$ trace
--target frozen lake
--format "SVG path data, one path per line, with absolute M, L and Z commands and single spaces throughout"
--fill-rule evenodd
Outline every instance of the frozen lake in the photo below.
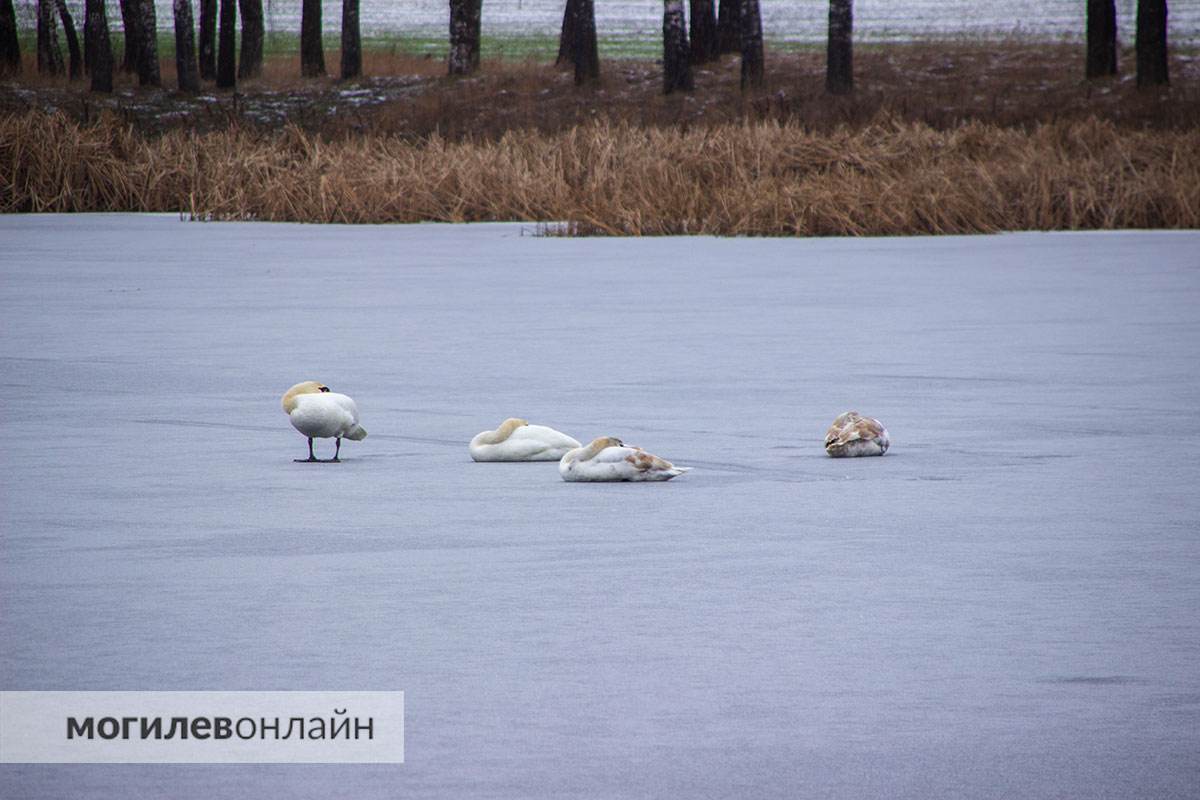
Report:
M 1086 6 L 1081 0 L 1012 0 L 1002 3 L 985 0 L 855 0 L 855 36 L 864 41 L 896 41 L 963 36 L 995 38 L 1012 35 L 1046 39 L 1083 38 Z M 405 0 L 401 2 L 360 1 L 361 25 L 365 35 L 443 37 L 447 36 L 449 2 L 445 0 Z M 516 36 L 535 35 L 558 36 L 565 0 L 483 0 L 482 22 L 485 35 Z M 827 1 L 761 0 L 764 34 L 772 41 L 823 42 L 827 33 Z M 596 0 L 597 29 L 601 37 L 628 37 L 649 41 L 661 40 L 662 4 L 659 0 Z M 1170 36 L 1175 43 L 1200 44 L 1200 3 L 1175 1 L 1170 4 Z M 268 33 L 298 33 L 302 0 L 268 0 L 263 4 Z M 1136 0 L 1117 0 L 1119 36 L 1130 47 L 1134 41 Z M 323 0 L 323 16 L 325 34 L 336 35 L 341 29 L 341 0 Z M 156 0 L 159 27 L 166 32 L 172 29 L 172 0 Z M 16 0 L 23 23 L 31 29 L 36 18 L 33 0 Z M 110 24 L 120 29 L 120 13 L 115 1 L 109 3 Z M 69 7 L 82 9 L 82 0 L 68 0 Z
M 369 227 L 182 223 L 170 216 L 0 216 L 0 356 L 4 369 L 0 566 L 0 686 L 6 689 L 405 689 L 408 764 L 359 767 L 0 766 L 3 797 L 197 798 L 1072 797 L 1195 797 L 1200 780 L 1200 464 L 1192 451 L 1200 416 L 1200 234 L 1159 232 L 849 240 L 543 239 L 516 225 Z M 466 440 L 512 414 L 559 427 L 581 439 L 613 433 L 696 470 L 668 484 L 566 485 L 552 464 L 480 465 L 468 460 Z M 293 464 L 306 448 L 277 405 L 283 389 L 311 377 L 357 398 L 369 438 L 346 444 L 342 465 Z M 851 407 L 883 419 L 895 444 L 884 459 L 828 460 L 819 443 L 834 414 Z

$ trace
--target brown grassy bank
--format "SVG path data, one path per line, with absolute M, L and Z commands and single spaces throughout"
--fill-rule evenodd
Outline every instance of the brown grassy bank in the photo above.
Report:
M 1200 131 L 1130 131 L 1096 120 L 1042 124 L 1028 131 L 973 122 L 944 132 L 919 123 L 883 120 L 862 128 L 813 133 L 793 124 L 756 122 L 687 130 L 591 123 L 560 133 L 511 132 L 494 141 L 419 140 L 369 133 L 330 141 L 292 127 L 274 134 L 233 129 L 203 134 L 179 131 L 148 138 L 109 118 L 83 126 L 62 116 L 35 112 L 0 117 L 0 212 L 179 211 L 203 218 L 362 223 L 477 220 L 572 221 L 583 233 L 769 235 L 864 235 L 986 232 L 999 230 L 1200 227 Z

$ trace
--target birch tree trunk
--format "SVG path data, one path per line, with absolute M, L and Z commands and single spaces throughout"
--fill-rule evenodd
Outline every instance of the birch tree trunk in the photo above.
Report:
M 68 45 L 69 61 L 69 79 L 74 80 L 78 79 L 82 76 L 83 62 L 77 31 L 72 17 L 66 5 L 65 0 L 56 0 L 56 7 L 63 27 L 64 35 Z
M 830 94 L 847 94 L 853 90 L 852 46 L 852 0 L 830 0 L 828 26 L 826 89 Z
M 303 77 L 318 77 L 326 74 L 323 50 L 322 35 L 321 4 L 320 0 L 303 0 L 302 9 L 301 32 L 301 73 Z
M 741 0 L 739 11 L 741 30 L 741 88 L 760 87 L 764 79 L 764 65 L 762 32 L 759 0 Z
M 136 7 L 138 20 L 137 69 L 139 86 L 161 86 L 161 81 L 157 50 L 157 24 L 154 0 L 138 0 Z
M 113 92 L 113 72 L 114 68 L 112 47 L 105 5 L 105 0 L 86 0 L 85 11 L 87 22 L 86 47 L 91 53 L 89 65 L 91 80 L 91 91 L 109 93 Z
M 1116 75 L 1118 71 L 1118 55 L 1116 38 L 1117 22 L 1115 0 L 1087 0 L 1087 23 L 1086 78 L 1095 78 Z
M 450 46 L 448 69 L 449 75 L 467 75 L 472 73 L 478 68 L 480 61 L 479 47 L 481 8 L 481 0 L 450 0 L 450 21 L 449 26 Z
M 141 40 L 139 29 L 139 21 L 140 17 L 138 9 L 139 0 L 118 0 L 122 19 L 124 39 L 124 46 L 121 70 L 128 73 L 135 73 L 138 68 L 139 59 L 138 46 Z
M 236 88 L 236 44 L 237 0 L 219 0 L 219 19 L 216 87 L 221 88 Z
M 572 58 L 574 62 L 574 84 L 578 86 L 597 83 L 600 77 L 597 36 L 594 8 L 594 0 L 574 0 L 575 19 L 573 23 L 574 37 L 572 48 Z
M 190 0 L 173 0 L 174 31 L 175 35 L 177 80 L 178 88 L 181 92 L 196 93 L 201 88 L 196 57 L 192 6 Z
M 13 0 L 0 0 L 0 76 L 20 74 L 21 68 L 20 46 L 17 31 L 16 15 Z
M 690 0 L 690 30 L 689 34 L 691 63 L 700 64 L 715 60 L 719 57 L 717 22 L 714 6 L 714 0 Z
M 577 0 L 565 0 L 563 18 L 560 33 L 558 53 L 556 59 L 556 65 L 561 65 L 568 62 L 572 62 L 572 49 L 575 38 L 574 25 L 576 12 L 575 7 Z
M 1138 87 L 1165 85 L 1169 83 L 1167 28 L 1167 0 L 1138 0 L 1136 44 L 1137 70 L 1137 83 Z
M 54 14 L 54 0 L 37 0 L 36 12 L 37 16 L 37 66 L 39 74 L 58 75 L 64 71 L 62 56 L 57 37 L 57 27 Z
M 359 77 L 362 72 L 362 61 L 359 13 L 359 0 L 343 0 L 342 9 L 341 56 L 341 65 L 340 76 L 343 81 Z
M 256 77 L 261 74 L 263 65 L 264 21 L 262 0 L 238 0 L 241 20 L 241 41 L 237 77 L 243 79 Z
M 199 23 L 198 46 L 199 69 L 200 77 L 205 80 L 213 80 L 216 76 L 216 37 L 217 15 L 217 0 L 199 0 Z
M 741 46 L 740 0 L 719 0 L 719 8 L 717 22 L 718 51 L 722 54 L 740 52 Z
M 676 91 L 689 91 L 693 90 L 689 45 L 683 9 L 683 0 L 664 0 L 663 41 L 664 94 L 670 94 Z

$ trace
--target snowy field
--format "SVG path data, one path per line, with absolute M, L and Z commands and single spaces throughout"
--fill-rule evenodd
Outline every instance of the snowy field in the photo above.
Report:
M 864 41 L 902 41 L 963 36 L 994 38 L 1011 35 L 1042 39 L 1083 38 L 1085 4 L 1080 0 L 1012 0 L 1002 3 L 979 0 L 855 0 L 855 36 Z M 363 34 L 377 36 L 400 35 L 438 37 L 447 36 L 449 3 L 444 0 L 405 0 L 401 2 L 359 1 Z M 565 0 L 484 0 L 482 21 L 485 36 L 558 35 Z M 761 0 L 764 34 L 771 41 L 822 42 L 826 36 L 828 7 L 827 0 Z M 661 40 L 662 3 L 657 0 L 596 0 L 597 29 L 600 37 L 623 37 L 654 41 Z M 1170 3 L 1170 36 L 1176 44 L 1200 45 L 1200 1 Z M 299 32 L 301 0 L 268 0 L 263 4 L 268 33 L 295 33 Z M 1134 40 L 1136 0 L 1117 0 L 1119 35 L 1130 46 Z M 334 35 L 341 30 L 341 0 L 323 0 L 324 33 Z M 156 0 L 158 25 L 162 31 L 172 30 L 172 0 Z M 16 0 L 23 22 L 31 29 L 35 18 L 33 0 Z M 115 0 L 109 3 L 110 24 L 120 30 L 120 17 Z M 69 7 L 82 9 L 82 0 L 68 0 Z
M 170 216 L 0 216 L 0 355 L 4 369 L 0 569 L 0 686 L 6 689 L 405 689 L 408 764 L 388 767 L 0 766 L 3 797 L 206 798 L 1195 797 L 1200 781 L 1200 464 L 1194 455 L 1200 416 L 1200 233 L 1110 233 L 853 240 L 545 239 L 517 225 L 370 227 L 182 223 Z M 465 442 L 510 414 L 561 427 L 581 439 L 613 433 L 696 470 L 667 484 L 564 484 L 552 464 L 472 464 Z M 293 464 L 306 450 L 277 404 L 283 389 L 311 377 L 357 398 L 369 438 L 345 445 L 342 465 Z M 885 421 L 895 444 L 883 459 L 830 460 L 819 445 L 831 418 L 851 406 Z

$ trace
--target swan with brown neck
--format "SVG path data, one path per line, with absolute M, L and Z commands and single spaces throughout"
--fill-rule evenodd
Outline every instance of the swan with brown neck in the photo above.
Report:
M 571 450 L 562 457 L 559 466 L 560 475 L 567 482 L 619 482 L 664 481 L 677 477 L 691 468 L 679 467 L 638 447 L 627 446 L 620 439 L 613 437 L 599 437 L 586 446 Z

